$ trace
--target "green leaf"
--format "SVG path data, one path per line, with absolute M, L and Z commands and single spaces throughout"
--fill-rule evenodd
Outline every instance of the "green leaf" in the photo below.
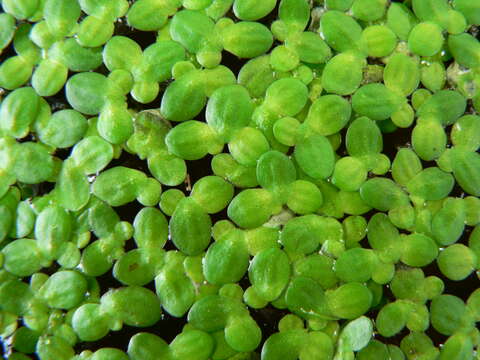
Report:
M 350 322 L 343 329 L 339 339 L 340 342 L 344 342 L 344 344 L 348 344 L 352 351 L 358 351 L 367 346 L 371 339 L 373 335 L 373 324 L 371 320 L 364 316 L 362 316 Z

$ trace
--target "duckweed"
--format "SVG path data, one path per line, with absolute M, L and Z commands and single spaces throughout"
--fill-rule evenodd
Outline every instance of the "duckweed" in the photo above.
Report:
M 265 360 L 474 359 L 479 349 L 479 293 L 475 282 L 480 264 L 480 118 L 478 114 L 480 47 L 476 32 L 480 21 L 478 1 L 417 0 L 397 2 L 382 0 L 159 0 L 3 0 L 0 18 L 0 164 L 0 335 L 9 360 L 24 360 L 34 356 L 42 360 L 221 360 L 260 359 Z M 168 342 L 161 338 L 173 320 L 177 322 Z

